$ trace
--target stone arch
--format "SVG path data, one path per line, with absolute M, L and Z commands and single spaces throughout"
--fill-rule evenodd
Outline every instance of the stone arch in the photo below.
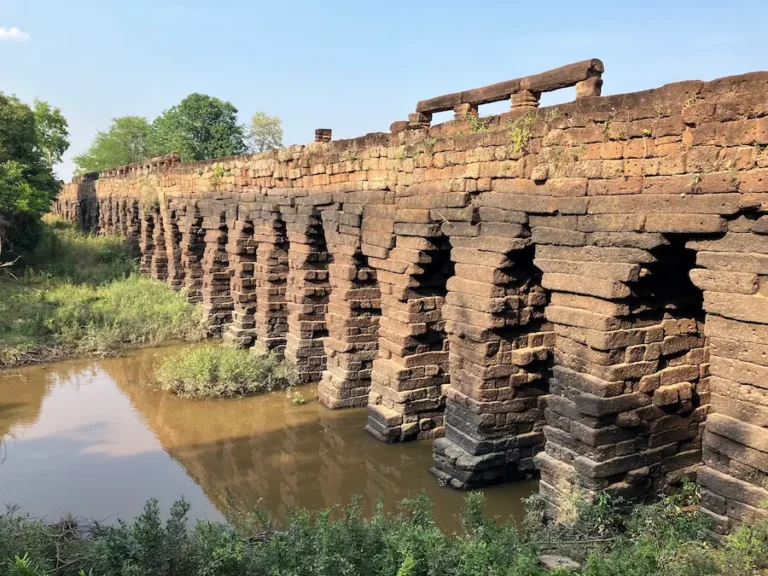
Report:
M 257 294 L 255 274 L 255 268 L 257 260 L 257 250 L 254 235 L 254 223 L 241 210 L 241 217 L 233 223 L 232 230 L 227 247 L 231 272 L 231 291 L 233 302 L 232 322 L 229 326 L 224 336 L 227 341 L 239 347 L 246 348 L 252 347 L 256 341 L 255 317 L 257 306 Z
M 697 479 L 701 489 L 703 511 L 713 518 L 716 530 L 726 533 L 742 522 L 768 518 L 763 505 L 768 499 L 768 390 L 768 301 L 765 297 L 768 284 L 768 240 L 763 209 L 734 215 L 728 219 L 726 233 L 722 236 L 688 242 L 687 247 L 696 251 L 697 268 L 691 271 L 691 280 L 704 293 L 705 332 L 709 346 L 709 359 L 711 404 L 703 438 L 703 465 L 698 469 Z
M 456 488 L 468 489 L 529 475 L 534 472 L 534 456 L 544 448 L 544 413 L 548 394 L 554 331 L 543 315 L 548 298 L 541 284 L 542 273 L 533 264 L 533 248 L 527 213 L 470 206 L 463 212 L 449 212 L 446 218 L 462 218 L 466 220 L 444 224 L 443 229 L 450 234 L 453 247 L 451 255 L 456 264 L 455 276 L 448 281 L 448 293 L 443 311 L 450 344 L 450 366 L 451 380 L 446 409 L 446 434 L 434 444 L 434 466 L 431 471 L 442 481 Z
M 140 261 L 140 273 L 146 275 L 150 276 L 152 271 L 152 264 L 154 252 L 154 240 L 155 212 L 149 207 L 143 205 L 142 203 L 139 208 L 141 216 L 141 226 L 139 243 Z
M 381 313 L 381 296 L 375 269 L 371 266 L 368 256 L 361 252 L 361 224 L 362 208 L 358 205 L 348 204 L 337 210 L 323 210 L 322 217 L 326 242 L 333 261 L 328 265 L 330 289 L 326 319 L 329 334 L 325 341 L 327 363 L 318 392 L 321 403 L 330 408 L 366 407 L 370 391 L 372 364 L 378 353 L 378 332 Z
M 280 212 L 279 205 L 263 201 L 256 210 L 251 210 L 251 217 L 254 227 L 254 240 L 256 244 L 256 262 L 254 268 L 254 277 L 256 284 L 256 308 L 255 317 L 256 345 L 265 351 L 283 355 L 286 343 L 287 323 L 287 312 L 286 292 L 288 272 L 288 256 L 289 246 L 285 223 Z
M 288 309 L 288 332 L 286 336 L 285 357 L 296 365 L 300 382 L 320 382 L 327 360 L 324 345 L 328 332 L 326 320 L 330 288 L 328 267 L 332 259 L 326 241 L 321 217 L 317 207 L 308 203 L 297 206 L 297 213 L 292 215 L 286 226 L 289 242 L 289 264 L 286 294 Z
M 179 212 L 183 209 L 174 200 L 168 202 L 163 219 L 165 227 L 165 242 L 167 261 L 167 280 L 169 284 L 174 290 L 179 291 L 183 288 L 185 282 L 184 277 L 184 268 L 182 264 L 182 235 L 179 226 Z
M 535 458 L 541 472 L 540 490 L 551 515 L 557 517 L 563 505 L 577 494 L 588 498 L 601 490 L 632 498 L 648 496 L 677 482 L 683 474 L 694 473 L 700 459 L 701 435 L 708 408 L 707 349 L 702 326 L 701 295 L 687 277 L 694 260 L 685 246 L 686 237 L 676 234 L 674 227 L 652 231 L 640 222 L 633 231 L 617 230 L 615 220 L 601 216 L 556 217 L 551 226 L 534 227 L 533 236 L 536 246 L 536 265 L 544 272 L 543 285 L 553 292 L 545 314 L 556 330 L 555 361 L 548 400 L 545 451 Z
M 157 280 L 166 281 L 168 277 L 168 261 L 166 241 L 165 220 L 162 210 L 158 207 L 153 208 L 154 227 L 153 225 L 153 244 L 154 248 L 150 268 L 151 276 Z
M 140 215 L 140 208 L 138 200 L 129 200 L 127 204 L 126 237 L 134 256 L 138 258 L 141 252 L 140 245 L 141 237 L 142 219 Z
M 225 213 L 214 206 L 210 211 L 211 215 L 203 216 L 203 228 L 205 232 L 205 249 L 202 262 L 202 306 L 208 325 L 209 332 L 214 335 L 220 335 L 226 325 L 231 322 L 233 305 L 230 287 L 229 255 L 226 248 L 229 229 Z
M 441 311 L 445 300 L 446 282 L 454 273 L 450 255 L 450 242 L 430 216 L 428 208 L 411 208 L 406 197 L 404 204 L 370 211 L 371 227 L 379 232 L 369 237 L 385 245 L 389 234 L 392 248 L 381 252 L 382 257 L 369 258 L 369 262 L 376 270 L 381 292 L 382 315 L 378 335 L 379 354 L 373 365 L 366 430 L 377 439 L 387 442 L 439 437 L 443 432 L 446 387 L 449 383 L 448 366 L 448 348 Z M 364 240 L 366 226 L 363 222 Z
M 205 231 L 202 225 L 203 221 L 197 202 L 191 202 L 187 206 L 183 217 L 180 221 L 181 243 L 180 251 L 181 265 L 184 271 L 184 285 L 183 289 L 187 298 L 190 302 L 197 303 L 202 301 L 203 268 L 202 264 L 205 251 Z

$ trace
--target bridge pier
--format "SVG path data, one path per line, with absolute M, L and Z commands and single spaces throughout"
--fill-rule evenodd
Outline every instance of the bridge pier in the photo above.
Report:
M 330 257 L 325 240 L 321 218 L 317 208 L 307 205 L 299 205 L 296 214 L 284 215 L 290 247 L 288 255 L 289 262 L 286 295 L 288 310 L 288 331 L 286 335 L 285 357 L 296 366 L 299 381 L 304 383 L 319 382 L 326 365 L 324 342 L 327 335 L 326 315 L 330 290 L 328 271 Z
M 230 280 L 229 257 L 226 247 L 228 242 L 228 224 L 225 212 L 215 207 L 209 207 L 209 215 L 203 216 L 202 227 L 205 232 L 205 249 L 202 262 L 203 279 L 202 284 L 202 306 L 211 335 L 220 335 L 226 325 L 231 322 L 233 305 L 230 289 Z
M 287 327 L 287 317 L 286 288 L 288 273 L 288 242 L 285 223 L 276 204 L 263 203 L 259 210 L 252 212 L 251 216 L 254 226 L 254 240 L 256 244 L 256 262 L 254 268 L 254 279 L 256 283 L 256 309 L 255 316 L 256 346 L 265 351 L 283 355 L 285 347 Z
M 768 300 L 765 296 L 768 272 L 768 232 L 756 219 L 742 217 L 729 220 L 727 234 L 719 238 L 689 242 L 688 246 L 696 251 L 698 268 L 691 272 L 692 281 L 704 292 L 705 331 L 709 344 L 712 400 L 703 440 L 703 465 L 697 470 L 704 512 L 712 517 L 717 529 L 725 534 L 741 522 L 768 518 L 764 505 L 768 497 Z
M 561 219 L 562 228 L 535 229 L 536 265 L 544 272 L 542 285 L 552 293 L 545 315 L 555 329 L 555 363 L 548 402 L 545 451 L 535 458 L 541 473 L 541 493 L 553 517 L 570 515 L 574 496 L 589 498 L 604 490 L 628 497 L 646 496 L 677 482 L 683 474 L 694 474 L 701 456 L 701 437 L 709 403 L 707 363 L 708 350 L 703 332 L 701 295 L 687 277 L 693 262 L 682 241 L 658 233 L 612 232 L 609 219 L 583 217 L 575 227 Z
M 240 348 L 248 348 L 253 346 L 256 338 L 255 319 L 256 305 L 256 285 L 254 277 L 256 261 L 256 245 L 254 239 L 254 226 L 250 220 L 237 220 L 233 224 L 227 247 L 229 258 L 231 274 L 230 286 L 233 303 L 232 321 L 227 327 L 224 337 L 225 341 Z
M 528 215 L 521 212 L 497 210 L 480 224 L 469 226 L 449 223 L 443 226 L 450 232 L 455 273 L 447 282 L 448 292 L 443 310 L 450 347 L 450 367 L 451 385 L 447 395 L 445 437 L 435 441 L 433 473 L 442 481 L 462 490 L 510 480 L 534 473 L 533 456 L 544 448 L 543 426 L 554 334 L 544 318 L 546 295 L 541 286 L 541 275 L 533 266 L 533 249 L 527 227 Z
M 369 262 L 376 269 L 381 293 L 381 315 L 378 341 L 379 355 L 373 364 L 366 431 L 381 441 L 393 442 L 442 436 L 444 427 L 445 387 L 449 384 L 448 369 L 448 348 L 441 311 L 445 299 L 447 279 L 451 276 L 450 246 L 440 232 L 439 224 L 411 222 L 405 220 L 429 218 L 429 210 L 404 210 L 394 217 L 395 245 L 386 259 L 370 258 Z
M 326 242 L 332 260 L 328 267 L 330 287 L 326 320 L 328 335 L 325 341 L 327 364 L 318 390 L 320 402 L 329 408 L 363 407 L 367 405 L 370 391 L 372 366 L 378 352 L 378 332 L 381 313 L 381 297 L 375 270 L 361 251 L 361 219 L 362 208 L 345 205 L 342 210 L 323 210 L 322 216 Z

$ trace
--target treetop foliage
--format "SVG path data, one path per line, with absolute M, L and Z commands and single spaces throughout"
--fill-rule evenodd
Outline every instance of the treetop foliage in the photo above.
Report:
M 68 139 L 69 135 L 67 122 L 59 108 L 54 108 L 46 102 L 35 99 L 33 108 L 36 124 L 39 150 L 49 166 L 53 166 L 61 162 L 64 153 L 69 145 Z
M 203 94 L 193 93 L 187 97 L 178 105 L 163 112 L 153 123 L 149 139 L 149 148 L 154 157 L 178 151 L 184 161 L 199 161 L 243 153 L 245 149 L 243 128 L 237 122 L 237 109 L 231 103 Z
M 249 147 L 252 152 L 260 153 L 265 151 L 279 149 L 283 147 L 283 132 L 281 119 L 275 116 L 268 116 L 266 113 L 259 111 L 252 116 L 250 129 L 248 135 Z
M 74 158 L 78 173 L 96 172 L 111 167 L 130 164 L 145 159 L 151 155 L 147 142 L 152 128 L 145 118 L 137 116 L 127 116 L 113 119 L 111 125 L 107 130 L 98 132 L 89 150 Z
M 179 153 L 183 161 L 194 161 L 207 160 L 244 153 L 248 151 L 260 152 L 282 147 L 282 128 L 280 119 L 258 112 L 253 116 L 250 126 L 246 127 L 238 123 L 236 107 L 230 103 L 204 94 L 193 93 L 182 100 L 179 104 L 168 109 L 151 122 L 142 117 L 130 116 L 115 118 L 108 129 L 97 134 L 89 149 L 75 158 L 76 170 L 78 174 L 98 171 L 172 153 Z
M 35 101 L 35 110 L 15 97 L 0 93 L 0 260 L 11 258 L 21 250 L 32 246 L 40 230 L 40 218 L 49 208 L 59 189 L 59 184 L 52 171 L 52 166 L 60 160 L 68 145 L 67 123 L 60 111 L 41 101 Z

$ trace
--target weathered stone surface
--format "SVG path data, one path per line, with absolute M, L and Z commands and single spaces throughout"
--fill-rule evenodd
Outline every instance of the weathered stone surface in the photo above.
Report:
M 171 156 L 78 178 L 62 190 L 54 210 L 88 230 L 124 234 L 139 260 L 140 271 L 166 282 L 203 307 L 211 332 L 238 346 L 252 346 L 283 354 L 296 364 L 302 380 L 319 382 L 319 400 L 329 407 L 368 406 L 368 432 L 384 442 L 436 437 L 434 474 L 452 487 L 467 488 L 541 472 L 541 492 L 550 514 L 576 490 L 590 495 L 606 489 L 629 496 L 651 493 L 694 471 L 704 455 L 703 503 L 720 528 L 760 515 L 756 502 L 765 479 L 768 420 L 768 186 L 766 72 L 708 82 L 682 83 L 639 94 L 599 97 L 597 76 L 580 80 L 577 102 L 537 112 L 538 90 L 563 84 L 545 74 L 523 83 L 466 91 L 474 100 L 453 102 L 460 120 L 431 127 L 431 112 L 420 112 L 393 126 L 390 133 L 188 165 Z M 486 129 L 471 132 L 466 118 L 484 98 L 514 95 L 514 111 L 481 121 Z

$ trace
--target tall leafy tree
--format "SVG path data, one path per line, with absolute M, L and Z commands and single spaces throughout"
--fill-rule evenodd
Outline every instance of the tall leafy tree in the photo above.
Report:
M 35 119 L 38 143 L 38 147 L 49 166 L 53 166 L 61 162 L 64 153 L 69 145 L 69 139 L 68 124 L 59 108 L 55 108 L 46 102 L 36 99 L 33 108 Z
M 252 116 L 248 134 L 249 148 L 254 152 L 260 153 L 265 151 L 279 149 L 283 147 L 283 134 L 282 123 L 279 117 L 275 116 L 270 116 L 263 112 L 259 111 Z
M 150 140 L 150 149 L 153 155 L 162 155 L 174 152 L 181 154 L 182 160 L 204 160 L 242 153 L 246 150 L 243 128 L 237 121 L 237 110 L 232 104 L 210 96 L 194 93 L 184 99 L 180 104 L 165 111 L 153 122 Z
M 60 158 L 67 146 L 66 136 L 62 142 L 58 137 L 48 140 L 49 128 L 38 128 L 35 111 L 14 97 L 0 93 L 0 252 L 0 259 L 5 259 L 32 245 L 36 239 L 40 226 L 40 218 L 49 208 L 58 191 L 60 184 L 53 175 L 51 162 Z M 61 129 L 63 117 L 54 122 Z
M 133 163 L 151 156 L 148 143 L 151 130 L 151 125 L 145 118 L 136 116 L 126 116 L 113 119 L 111 125 L 106 131 L 98 132 L 92 144 L 86 152 L 74 158 L 77 173 L 81 174 Z

